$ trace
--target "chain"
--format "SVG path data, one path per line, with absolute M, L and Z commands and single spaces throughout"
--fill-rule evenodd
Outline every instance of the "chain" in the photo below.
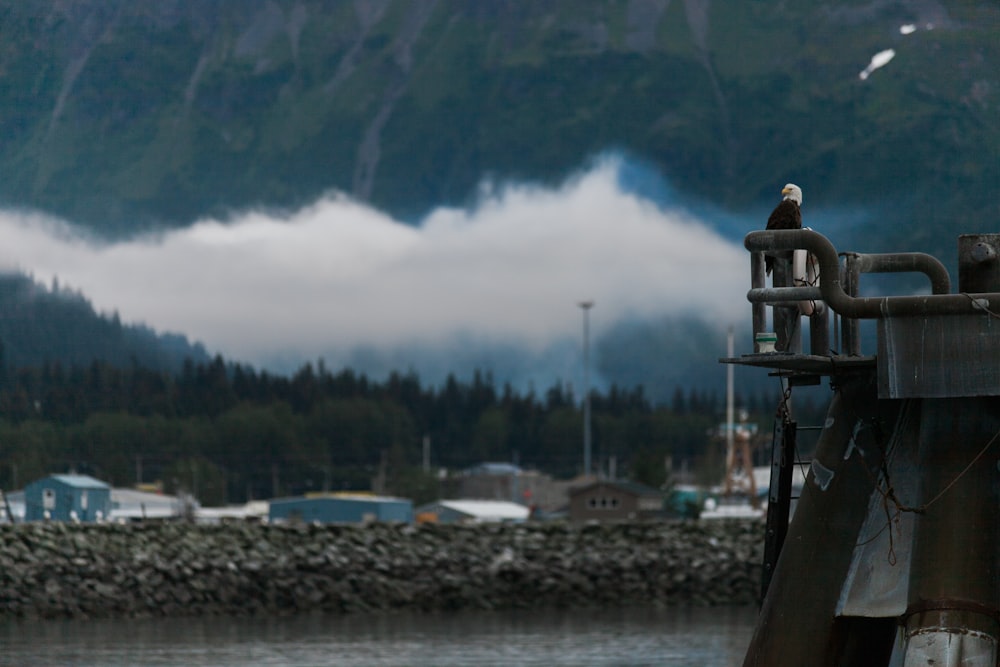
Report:
M 792 391 L 790 383 L 788 386 L 783 389 L 781 401 L 780 400 L 776 409 L 775 418 L 786 424 L 790 421 L 790 402 Z

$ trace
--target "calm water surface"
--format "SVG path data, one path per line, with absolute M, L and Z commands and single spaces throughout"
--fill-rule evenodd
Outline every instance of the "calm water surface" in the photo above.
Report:
M 751 636 L 757 609 L 739 608 L 653 610 L 649 609 L 506 612 L 464 612 L 452 614 L 403 613 L 384 615 L 316 616 L 269 619 L 166 619 L 127 621 L 71 621 L 9 622 L 0 624 L 0 665 L 88 667 L 134 666 L 205 667 L 290 666 L 441 667 L 510 665 L 537 666 L 625 667 L 661 665 L 695 667 L 740 665 Z

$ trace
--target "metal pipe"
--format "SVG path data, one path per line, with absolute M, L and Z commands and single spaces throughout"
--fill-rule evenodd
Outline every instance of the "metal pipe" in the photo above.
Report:
M 591 415 L 590 382 L 589 375 L 590 371 L 589 352 L 589 312 L 594 304 L 592 300 L 577 303 L 583 312 L 583 349 L 584 393 L 584 441 L 583 445 L 584 451 L 583 475 L 587 478 L 591 473 Z
M 933 294 L 949 294 L 951 290 L 950 278 L 945 267 L 934 257 L 924 253 L 907 252 L 903 253 L 879 254 L 856 254 L 858 272 L 865 273 L 886 273 L 917 272 L 924 273 L 930 280 Z
M 831 353 L 830 344 L 829 319 L 829 310 L 821 300 L 815 304 L 814 313 L 809 317 L 810 325 L 810 350 L 812 354 L 822 356 L 827 356 Z
M 764 286 L 766 280 L 764 255 L 760 252 L 751 253 L 751 284 L 752 288 L 760 288 Z M 767 321 L 766 308 L 763 303 L 752 303 L 752 321 L 754 340 L 756 340 L 756 334 L 767 331 Z
M 748 291 L 747 300 L 754 304 L 761 303 L 771 305 L 779 304 L 789 306 L 803 300 L 822 300 L 821 288 L 801 286 L 799 287 L 788 287 L 754 288 Z
M 843 354 L 861 356 L 860 326 L 858 320 L 843 316 L 842 332 Z M 848 296 L 856 297 L 858 293 L 858 287 L 860 276 L 857 260 L 857 253 L 844 253 L 845 261 L 842 273 L 843 287 Z
M 751 251 L 791 250 L 801 248 L 809 250 L 817 257 L 820 265 L 820 287 L 823 299 L 834 310 L 845 317 L 875 319 L 895 317 L 955 314 L 969 313 L 978 310 L 1000 311 L 1000 293 L 983 293 L 972 296 L 965 294 L 937 294 L 917 296 L 871 297 L 852 297 L 845 293 L 841 284 L 839 260 L 835 248 L 825 237 L 811 230 L 792 230 L 757 231 L 747 234 L 744 243 L 746 248 Z M 939 279 L 932 277 L 932 285 L 940 286 Z M 938 260 L 928 263 L 928 267 Z
M 734 456 L 734 405 L 735 401 L 734 376 L 734 364 L 727 364 L 726 409 L 726 430 L 725 435 L 727 463 L 726 490 L 728 495 Z M 734 328 L 730 325 L 727 337 L 727 352 L 729 359 L 734 357 Z
M 774 329 L 777 339 L 775 347 L 779 351 L 797 354 L 801 352 L 801 326 L 799 305 L 796 301 L 785 306 L 779 306 L 772 308 L 772 316 Z M 772 267 L 773 284 L 779 286 L 774 289 L 792 289 L 792 271 L 791 260 L 781 257 L 775 257 Z

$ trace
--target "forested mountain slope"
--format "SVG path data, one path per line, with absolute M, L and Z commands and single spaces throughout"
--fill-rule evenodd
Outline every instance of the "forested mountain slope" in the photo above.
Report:
M 185 361 L 202 362 L 209 358 L 203 346 L 190 343 L 183 335 L 158 333 L 142 325 L 123 325 L 117 313 L 97 313 L 89 301 L 79 293 L 55 284 L 48 288 L 22 273 L 0 273 L 0 384 L 9 380 L 8 374 L 19 368 L 59 365 L 66 369 L 73 366 L 84 367 L 97 360 L 124 368 L 136 365 L 159 371 L 175 373 L 181 370 Z
M 1000 9 L 993 3 L 892 2 L 883 0 L 713 3 L 708 0 L 565 0 L 517 2 L 451 0 L 257 1 L 71 0 L 53 3 L 1 0 L 0 129 L 0 199 L 5 205 L 39 208 L 114 236 L 154 225 L 186 225 L 196 218 L 256 206 L 296 206 L 335 189 L 412 220 L 436 205 L 469 201 L 484 177 L 549 181 L 561 178 L 598 152 L 620 149 L 651 163 L 687 195 L 737 211 L 763 206 L 788 179 L 806 185 L 810 207 L 865 211 L 876 245 L 925 250 L 951 241 L 955 233 L 988 230 L 997 225 L 1000 167 Z M 874 55 L 892 50 L 892 60 L 861 78 Z

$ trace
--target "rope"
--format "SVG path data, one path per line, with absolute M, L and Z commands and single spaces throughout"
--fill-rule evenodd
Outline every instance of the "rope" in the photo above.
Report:
M 1000 438 L 1000 429 L 993 436 L 963 470 L 932 499 L 918 508 L 920 513 L 924 512 L 938 500 L 972 468 L 985 454 L 997 439 Z
M 903 504 L 896 495 L 890 476 L 887 459 L 888 455 L 887 449 L 881 446 L 881 458 L 879 465 L 882 480 L 876 480 L 860 456 L 859 461 L 873 483 L 874 489 L 880 494 L 886 517 L 886 524 L 872 537 L 855 545 L 863 546 L 876 540 L 885 530 L 889 529 L 889 547 L 887 559 L 891 566 L 897 563 L 891 527 L 895 523 L 897 532 L 901 532 L 900 519 L 903 512 L 918 514 L 924 514 L 968 473 L 1000 437 L 999 428 L 966 466 L 956 475 L 930 500 L 918 506 L 911 506 Z M 908 415 L 908 410 L 900 416 L 896 431 Z M 895 511 L 890 511 L 890 503 Z M 884 488 L 880 481 L 884 480 Z M 882 442 L 877 437 L 876 442 Z
M 898 561 L 894 547 L 894 537 L 891 529 L 894 523 L 897 531 L 901 533 L 900 518 L 902 510 L 902 506 L 895 494 L 889 475 L 887 461 L 887 448 L 881 445 L 882 439 L 878 437 L 876 432 L 875 438 L 881 452 L 881 458 L 879 465 L 882 478 L 886 481 L 887 488 L 883 490 L 879 479 L 876 479 L 864 461 L 864 455 L 856 457 L 872 484 L 874 489 L 880 494 L 883 509 L 886 516 L 886 523 L 872 537 L 855 545 L 863 546 L 875 541 L 888 529 L 889 547 L 887 553 L 887 560 L 891 566 L 895 566 Z M 856 417 L 856 426 L 852 438 L 852 442 L 862 428 L 858 426 L 864 424 L 864 420 Z M 891 513 L 889 505 L 890 499 L 896 508 L 895 514 Z M 855 448 L 862 452 L 858 447 L 855 442 Z

